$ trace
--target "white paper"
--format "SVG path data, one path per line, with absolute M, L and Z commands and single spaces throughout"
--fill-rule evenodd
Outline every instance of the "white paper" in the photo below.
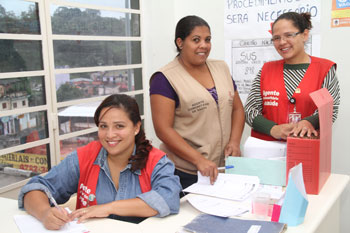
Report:
M 254 158 L 267 159 L 278 159 L 282 160 L 285 159 L 286 155 L 286 142 L 274 141 L 268 141 L 249 136 L 246 141 L 244 145 L 244 149 L 243 153 L 244 157 Z
M 295 166 L 289 170 L 289 178 L 290 176 L 293 180 L 298 190 L 307 201 L 308 201 L 303 178 L 302 165 L 302 163 L 299 163 L 299 164 Z
M 39 220 L 34 217 L 30 215 L 16 215 L 15 214 L 14 219 L 21 233 L 52 233 L 56 232 L 63 233 L 86 233 L 90 231 L 81 223 L 79 224 L 78 225 L 77 221 L 72 221 L 64 225 L 61 229 L 57 230 L 47 230 L 44 226 Z
M 257 192 L 266 193 L 270 194 L 271 199 L 275 199 L 279 200 L 283 196 L 285 192 L 283 190 L 282 186 L 268 185 L 260 185 L 259 190 L 258 188 Z
M 198 182 L 190 186 L 182 191 L 199 194 L 221 198 L 238 201 L 243 201 L 258 189 L 259 183 L 259 178 L 256 176 L 249 176 L 243 175 L 229 174 L 219 173 L 217 179 L 213 185 L 210 184 L 209 177 L 202 176 L 198 171 Z
M 211 197 L 203 195 L 189 195 L 188 194 L 187 199 L 191 205 L 201 212 L 205 213 L 222 217 L 228 217 L 239 216 L 249 211 L 250 202 L 249 201 L 247 206 L 247 204 L 243 204 L 229 200 L 213 197 Z

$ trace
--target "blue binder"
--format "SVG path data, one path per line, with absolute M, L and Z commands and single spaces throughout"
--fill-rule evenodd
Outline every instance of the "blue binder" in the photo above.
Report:
M 189 223 L 183 227 L 183 229 L 190 232 L 201 233 L 246 233 L 252 228 L 260 228 L 258 232 L 261 233 L 282 233 L 287 229 L 287 225 L 283 223 L 267 221 L 251 220 L 240 219 L 230 218 L 226 218 L 205 214 L 201 214 Z

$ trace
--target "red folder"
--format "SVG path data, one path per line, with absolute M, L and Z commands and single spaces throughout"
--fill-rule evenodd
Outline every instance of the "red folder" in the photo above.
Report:
M 319 193 L 330 174 L 331 170 L 331 155 L 332 133 L 332 123 L 333 103 L 333 99 L 326 88 L 323 88 L 310 94 L 311 97 L 318 109 L 319 113 L 319 120 L 320 126 L 319 137 L 313 138 L 287 137 L 287 163 L 286 176 L 288 182 L 288 177 L 289 169 L 302 162 L 304 182 L 307 194 L 319 194 Z

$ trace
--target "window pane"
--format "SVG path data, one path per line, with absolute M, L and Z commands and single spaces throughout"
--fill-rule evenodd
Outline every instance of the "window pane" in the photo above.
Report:
M 62 160 L 68 155 L 79 147 L 83 146 L 94 140 L 98 140 L 97 132 L 93 132 L 95 133 L 85 134 L 87 135 L 82 135 L 68 139 L 60 141 L 61 160 Z
M 135 98 L 137 103 L 138 103 L 140 115 L 143 115 L 144 113 L 144 105 L 143 100 L 144 102 L 143 98 L 143 94 L 139 94 L 134 97 Z
M 112 11 L 104 11 L 80 8 L 60 7 L 55 5 L 51 5 L 51 17 L 53 34 L 82 35 L 112 36 L 140 36 L 140 16 L 137 14 L 124 13 Z
M 17 115 L 5 116 L 0 118 L 0 149 L 2 149 L 35 141 L 42 139 L 48 138 L 47 118 L 46 111 L 42 111 L 40 112 L 28 113 Z
M 33 2 L 24 1 L 16 0 L 0 0 L 0 33 L 5 33 L 28 34 L 40 34 L 39 13 L 38 8 L 38 4 Z
M 43 66 L 42 51 L 41 41 L 16 40 L 0 40 L 0 72 L 15 72 L 24 71 L 43 70 Z
M 7 79 L 0 79 L 0 111 L 11 110 L 14 103 L 16 102 L 17 108 L 22 108 L 35 106 L 42 105 L 46 104 L 45 98 L 45 94 L 44 77 L 30 77 Z
M 47 172 L 50 167 L 48 165 L 50 156 L 48 143 L 47 145 L 43 145 L 16 152 L 3 155 L 0 155 L 0 167 L 2 172 L 0 174 L 0 188 L 13 183 L 18 182 L 32 176 Z
M 101 102 L 92 102 L 94 103 L 89 103 L 77 105 L 73 105 L 68 107 L 58 109 L 59 129 L 59 131 L 60 135 L 73 132 L 90 128 L 95 127 L 96 127 L 93 117 L 95 112 L 97 108 Z
M 142 68 L 137 69 L 119 70 L 110 71 L 88 72 L 84 73 L 64 74 L 60 74 L 56 75 L 56 87 L 57 101 L 60 102 L 78 99 L 94 97 L 120 93 L 129 91 L 138 90 L 142 90 Z
M 68 0 L 66 1 L 82 3 L 87 4 L 92 4 L 100 6 L 107 6 L 119 8 L 124 8 L 139 9 L 139 0 L 102 0 L 104 1 L 98 0 Z
M 80 67 L 103 66 L 120 65 L 133 64 L 137 64 L 141 63 L 141 45 L 139 41 L 67 41 L 64 40 L 60 41 L 55 40 L 54 43 L 54 52 L 55 68 L 76 68 Z

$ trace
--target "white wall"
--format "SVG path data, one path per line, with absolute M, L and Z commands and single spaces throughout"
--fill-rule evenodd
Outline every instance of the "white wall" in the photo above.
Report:
M 144 55 L 144 59 L 145 67 L 144 71 L 145 77 L 150 77 L 152 73 L 175 57 L 176 53 L 174 42 L 174 36 L 175 26 L 178 20 L 184 16 L 194 14 L 203 18 L 210 24 L 212 35 L 212 49 L 210 57 L 218 59 L 224 59 L 224 25 L 223 21 L 224 13 L 224 0 L 145 0 L 143 5 L 144 13 L 143 17 Z M 347 76 L 350 72 L 350 59 L 347 54 L 350 54 L 349 42 L 350 34 L 350 28 L 330 28 L 331 6 L 331 0 L 321 0 L 321 57 L 327 58 L 333 60 L 338 64 L 337 74 L 340 81 L 341 91 L 341 104 L 338 118 L 333 127 L 332 168 L 332 173 L 346 174 L 350 175 L 350 154 L 348 150 L 350 127 L 346 120 L 350 118 L 350 90 L 348 93 L 348 88 L 350 88 L 350 80 Z M 350 186 L 348 186 L 342 197 L 341 218 L 341 232 L 344 233 L 350 232 L 350 221 L 347 220 L 350 215 Z M 146 131 L 148 138 L 152 139 L 156 146 L 159 142 L 152 127 L 151 114 L 146 102 L 145 111 Z M 249 128 L 246 124 L 242 141 L 246 139 L 249 134 Z M 145 88 L 148 89 L 148 79 L 145 83 Z

